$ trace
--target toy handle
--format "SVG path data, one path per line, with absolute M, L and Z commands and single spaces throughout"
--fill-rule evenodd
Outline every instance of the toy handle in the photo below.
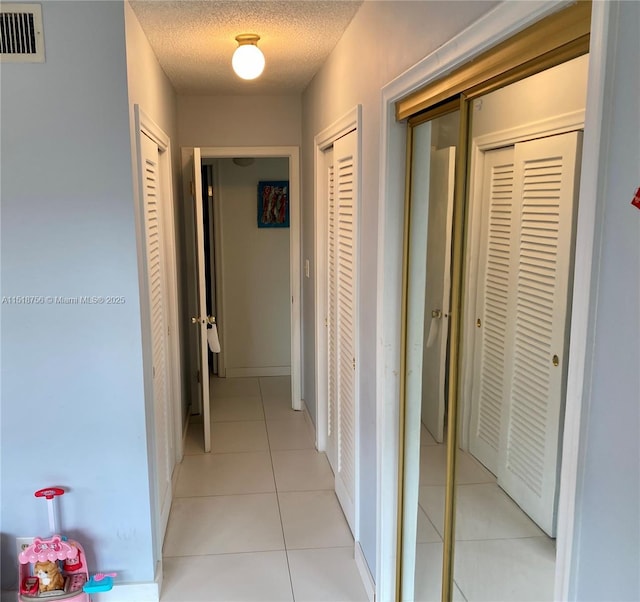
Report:
M 57 487 L 51 487 L 36 491 L 34 495 L 38 498 L 44 497 L 47 501 L 48 509 L 49 524 L 52 534 L 57 533 L 56 515 L 55 517 L 54 501 L 55 497 L 64 495 L 64 489 Z
M 61 496 L 66 492 L 61 488 L 55 487 L 51 487 L 36 491 L 34 495 L 39 498 L 44 497 L 48 500 L 52 500 L 57 496 Z

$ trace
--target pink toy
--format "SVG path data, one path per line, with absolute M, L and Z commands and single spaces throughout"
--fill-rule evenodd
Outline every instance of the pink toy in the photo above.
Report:
M 35 497 L 43 497 L 47 500 L 50 528 L 53 534 L 47 538 L 34 538 L 34 542 L 19 554 L 19 601 L 30 602 L 36 600 L 63 600 L 73 598 L 75 602 L 91 602 L 90 593 L 111 590 L 116 573 L 98 573 L 90 580 L 83 547 L 76 541 L 67 538 L 57 533 L 55 498 L 64 494 L 64 489 L 52 487 L 35 492 Z

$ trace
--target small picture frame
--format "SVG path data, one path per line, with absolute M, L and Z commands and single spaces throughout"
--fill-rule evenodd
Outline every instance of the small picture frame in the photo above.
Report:
M 257 222 L 259 228 L 289 228 L 289 181 L 260 181 L 258 187 Z

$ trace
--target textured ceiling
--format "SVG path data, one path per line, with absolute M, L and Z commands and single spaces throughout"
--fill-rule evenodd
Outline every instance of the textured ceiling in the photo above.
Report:
M 162 67 L 179 94 L 210 94 L 215 95 L 250 94 L 278 94 L 302 92 L 336 44 L 361 4 L 363 0 L 225 0 L 131 0 L 131 5 Z M 231 69 L 231 57 L 237 45 L 235 36 L 242 33 L 257 33 L 261 38 L 258 44 L 266 57 L 266 67 L 261 77 L 252 81 L 240 80 Z

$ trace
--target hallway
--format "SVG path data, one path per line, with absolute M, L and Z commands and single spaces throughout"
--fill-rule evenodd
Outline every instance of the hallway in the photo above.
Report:
M 202 423 L 192 420 L 188 432 L 183 462 L 175 468 L 178 472 L 173 502 L 163 549 L 164 577 L 161 602 L 285 602 L 346 602 L 367 600 L 353 557 L 353 539 L 333 490 L 333 475 L 325 456 L 314 449 L 314 431 L 304 413 L 291 410 L 289 377 L 211 379 L 212 454 L 203 454 Z

